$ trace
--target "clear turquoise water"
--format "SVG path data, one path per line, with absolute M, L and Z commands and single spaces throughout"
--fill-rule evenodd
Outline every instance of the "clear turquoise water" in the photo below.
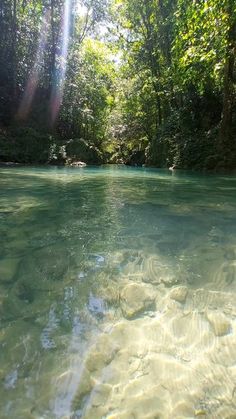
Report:
M 0 168 L 0 414 L 1 418 L 36 418 L 123 417 L 116 408 L 116 416 L 97 412 L 86 415 L 86 397 L 75 406 L 73 401 L 78 387 L 85 358 L 91 347 L 107 326 L 123 321 L 123 315 L 120 309 L 120 298 L 110 298 L 105 291 L 111 287 L 118 290 L 123 281 L 140 282 L 140 274 L 144 279 L 142 283 L 148 283 L 166 293 L 176 285 L 184 285 L 192 292 L 200 288 L 207 292 L 227 293 L 234 296 L 236 290 L 236 176 L 225 176 L 201 175 L 161 170 L 112 167 L 72 169 L 62 168 Z M 207 417 L 228 417 L 212 413 L 207 405 L 204 411 Z M 223 401 L 220 406 L 228 405 L 235 412 L 235 401 Z M 203 405 L 196 399 L 194 406 L 195 412 Z M 134 416 L 127 410 L 127 417 L 145 417 L 141 413 Z M 138 318 L 145 318 L 146 312 L 140 312 Z M 163 411 L 163 417 L 178 417 L 169 415 Z M 70 376 L 65 375 L 69 368 Z M 235 321 L 232 314 L 230 321 Z

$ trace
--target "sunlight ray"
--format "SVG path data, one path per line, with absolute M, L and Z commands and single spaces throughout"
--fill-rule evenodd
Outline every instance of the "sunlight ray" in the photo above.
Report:
M 72 5 L 72 0 L 65 0 L 63 15 L 62 26 L 61 34 L 62 33 L 61 47 L 60 58 L 56 76 L 55 84 L 51 96 L 50 108 L 51 114 L 51 123 L 53 124 L 56 119 L 62 102 L 67 65 L 68 47 L 69 43 L 70 27 L 70 21 Z

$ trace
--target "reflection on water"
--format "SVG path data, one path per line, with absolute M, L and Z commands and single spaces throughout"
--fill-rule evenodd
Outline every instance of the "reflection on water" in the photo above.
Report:
M 83 169 L 45 168 L 0 168 L 0 418 L 103 418 L 118 419 L 141 418 L 233 418 L 236 414 L 236 211 L 236 177 L 208 176 L 154 170 L 106 167 Z

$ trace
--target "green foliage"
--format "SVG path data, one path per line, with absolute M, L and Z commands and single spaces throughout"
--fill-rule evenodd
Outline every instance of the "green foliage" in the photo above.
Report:
M 233 125 L 236 119 L 235 106 L 235 77 L 236 25 L 236 5 L 230 0 L 202 0 L 198 1 L 186 0 L 170 1 L 166 0 L 146 2 L 130 0 L 114 1 L 112 11 L 115 20 L 119 22 L 120 35 L 118 42 L 123 52 L 123 63 L 121 76 L 125 81 L 125 88 L 119 90 L 119 123 L 121 140 L 129 138 L 129 133 L 138 140 L 146 135 L 149 141 L 146 154 L 148 164 L 159 166 L 175 166 L 184 168 L 213 169 L 226 166 L 233 168 L 235 164 L 233 139 L 235 131 Z
M 21 163 L 44 163 L 48 162 L 50 146 L 52 142 L 52 137 L 46 134 L 43 134 L 31 128 L 27 127 L 19 127 L 17 128 L 13 128 L 6 133 L 0 136 L 0 157 L 2 161 L 9 161 Z
M 43 162 L 63 164 L 69 159 L 83 160 L 88 163 L 114 162 L 132 164 L 146 163 L 158 166 L 169 166 L 175 163 L 176 167 L 207 169 L 235 167 L 236 101 L 235 83 L 236 65 L 236 3 L 230 0 L 81 0 L 79 9 L 77 1 L 73 0 L 69 16 L 70 26 L 67 40 L 63 40 L 64 0 L 31 0 L 20 2 L 13 0 L 3 0 L 0 4 L 0 103 L 0 159 L 30 163 Z M 63 52 L 68 42 L 68 54 L 64 57 Z M 53 119 L 53 107 L 58 110 Z
M 73 139 L 68 141 L 65 147 L 66 157 L 68 162 L 79 161 L 86 162 L 84 163 L 91 164 L 101 164 L 103 160 L 102 159 L 102 154 L 94 145 L 88 144 L 85 140 L 81 139 Z
M 105 138 L 107 123 L 109 112 L 113 105 L 114 98 L 113 93 L 114 68 L 110 56 L 110 52 L 104 43 L 97 40 L 93 40 L 88 38 L 83 43 L 81 50 L 73 49 L 71 52 L 68 63 L 68 71 L 63 104 L 60 115 L 60 119 L 65 127 L 63 134 L 76 136 L 80 136 L 87 141 L 100 145 Z
M 175 15 L 175 30 L 176 34 L 173 45 L 173 55 L 176 68 L 176 80 L 182 89 L 190 84 L 194 84 L 198 89 L 200 93 L 203 93 L 210 83 L 212 89 L 222 87 L 224 64 L 224 60 L 226 55 L 227 41 L 227 35 L 229 24 L 227 10 L 227 0 L 208 0 L 204 1 L 179 0 Z

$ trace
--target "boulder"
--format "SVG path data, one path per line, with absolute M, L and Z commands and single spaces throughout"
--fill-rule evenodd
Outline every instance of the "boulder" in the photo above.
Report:
M 77 161 L 69 163 L 70 166 L 73 167 L 85 167 L 88 165 L 84 162 L 80 161 Z

